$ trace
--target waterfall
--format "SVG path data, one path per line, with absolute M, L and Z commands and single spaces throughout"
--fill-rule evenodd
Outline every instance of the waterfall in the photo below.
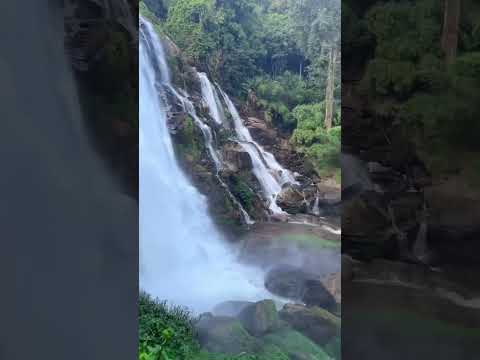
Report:
M 253 139 L 247 128 L 244 124 L 234 104 L 225 92 L 219 88 L 223 98 L 233 119 L 235 131 L 238 139 L 238 142 L 250 156 L 253 166 L 253 172 L 262 187 L 265 196 L 267 200 L 270 211 L 275 214 L 283 214 L 284 212 L 276 203 L 276 198 L 281 191 L 284 184 L 288 183 L 295 184 L 295 179 L 291 172 L 280 165 L 272 154 L 266 151 L 257 143 Z
M 346 153 L 342 153 L 340 158 L 342 171 L 342 192 L 349 189 L 353 189 L 356 193 L 364 191 L 372 190 L 374 189 L 374 185 L 371 179 L 366 166 L 364 162 L 356 156 Z
M 224 240 L 218 232 L 208 214 L 206 198 L 191 185 L 175 160 L 172 141 L 168 130 L 165 97 L 160 96 L 162 91 L 174 90 L 170 82 L 163 49 L 161 44 L 151 25 L 141 17 L 140 40 L 140 124 L 139 128 L 140 148 L 140 287 L 152 295 L 176 304 L 189 307 L 196 313 L 211 310 L 217 303 L 228 300 L 255 300 L 269 296 L 263 286 L 263 276 L 255 269 L 238 264 L 234 253 L 227 248 Z M 185 100 L 184 96 L 176 92 L 180 99 Z
M 428 229 L 427 220 L 428 212 L 426 203 L 424 203 L 423 209 L 420 216 L 420 223 L 418 232 L 415 241 L 413 248 L 413 254 L 418 260 L 428 262 L 429 258 L 429 251 L 427 241 L 427 235 Z
M 223 110 L 221 106 L 220 100 L 213 86 L 205 73 L 197 73 L 201 83 L 201 88 L 202 96 L 204 101 L 207 105 L 211 115 L 215 122 L 220 125 L 223 123 L 224 115 Z
M 317 192 L 314 203 L 312 209 L 312 213 L 317 216 L 321 215 L 320 214 L 319 200 L 320 200 L 319 192 L 317 190 Z
M 221 154 L 217 150 L 214 145 L 214 137 L 211 128 L 203 121 L 198 116 L 194 106 L 188 98 L 186 93 L 181 94 L 174 89 L 170 84 L 167 89 L 179 100 L 182 107 L 193 119 L 197 126 L 201 131 L 211 158 L 215 165 L 216 169 L 216 173 L 215 175 L 220 184 L 224 189 L 231 200 L 239 210 L 246 225 L 252 225 L 254 222 L 242 205 L 231 192 L 228 186 L 219 175 L 220 170 L 223 162 Z

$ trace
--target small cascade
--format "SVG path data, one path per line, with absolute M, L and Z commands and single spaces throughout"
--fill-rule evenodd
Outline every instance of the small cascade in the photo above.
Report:
M 220 100 L 216 91 L 205 73 L 197 73 L 200 80 L 201 85 L 201 89 L 203 101 L 207 104 L 210 114 L 216 123 L 219 125 L 223 124 L 224 115 Z
M 264 150 L 259 144 L 254 141 L 242 120 L 234 104 L 225 92 L 219 88 L 222 96 L 233 119 L 238 142 L 249 155 L 252 160 L 253 166 L 253 172 L 260 183 L 264 192 L 270 211 L 275 214 L 286 214 L 276 203 L 276 198 L 281 191 L 284 184 L 288 183 L 295 184 L 295 179 L 291 172 L 280 165 L 272 154 Z
M 241 213 L 243 218 L 246 225 L 251 225 L 255 224 L 255 221 L 253 221 L 248 213 L 244 208 L 243 206 L 236 198 L 230 190 L 228 186 L 221 178 L 217 173 L 217 178 L 222 187 L 223 187 L 231 200 L 237 207 Z
M 427 233 L 428 229 L 427 220 L 428 213 L 427 212 L 427 207 L 425 202 L 423 208 L 420 218 L 420 224 L 419 228 L 413 248 L 413 255 L 419 260 L 423 262 L 428 261 L 429 253 L 427 241 Z
M 216 177 L 220 184 L 225 190 L 228 196 L 237 207 L 242 215 L 245 224 L 250 225 L 254 224 L 254 222 L 238 200 L 234 196 L 229 189 L 228 186 L 219 175 L 219 171 L 221 170 L 223 162 L 221 155 L 214 146 L 214 140 L 213 133 L 210 127 L 198 117 L 194 106 L 185 93 L 180 94 L 171 87 L 170 90 L 176 97 L 180 101 L 183 108 L 193 118 L 196 125 L 201 129 L 207 148 L 216 168 Z
M 201 120 L 197 114 L 194 106 L 192 102 L 188 99 L 187 94 L 181 95 L 177 93 L 177 97 L 181 102 L 184 109 L 193 119 L 195 123 L 201 130 L 204 137 L 206 146 L 213 161 L 215 164 L 217 174 L 222 166 L 222 160 L 221 155 L 216 149 L 214 145 L 214 137 L 211 129 L 205 122 Z
M 312 209 L 312 214 L 319 216 L 320 214 L 319 202 L 320 198 L 319 193 L 317 190 L 316 196 Z

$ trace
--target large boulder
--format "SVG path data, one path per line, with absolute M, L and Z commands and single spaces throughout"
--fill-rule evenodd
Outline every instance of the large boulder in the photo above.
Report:
M 305 282 L 316 277 L 298 268 L 287 265 L 282 265 L 272 268 L 267 274 L 265 280 L 265 287 L 274 294 L 294 300 L 301 300 L 305 287 Z
M 260 349 L 261 343 L 245 330 L 240 321 L 231 317 L 214 316 L 211 314 L 203 314 L 200 318 L 196 325 L 199 342 L 206 351 L 236 355 L 243 352 L 254 353 Z
M 304 287 L 304 291 L 301 298 L 304 303 L 308 306 L 316 306 L 332 311 L 337 311 L 337 305 L 336 301 L 334 297 L 327 289 L 323 283 L 321 279 L 310 279 L 305 282 Z
M 306 201 L 305 202 L 305 197 L 303 193 L 299 190 L 291 186 L 286 186 L 280 193 L 276 199 L 276 203 L 285 211 L 291 214 L 306 213 L 308 209 L 308 205 Z
M 271 300 L 263 300 L 247 306 L 242 310 L 238 316 L 238 318 L 244 327 L 251 335 L 259 336 L 272 331 L 278 328 L 280 324 L 279 317 L 274 302 Z
M 312 339 L 316 343 L 322 346 L 327 344 L 335 337 L 340 335 L 340 329 L 341 323 L 340 318 L 323 309 L 316 307 L 309 308 L 305 306 L 296 304 L 286 304 L 280 312 L 280 318 L 288 323 L 291 327 Z
M 287 298 L 303 302 L 309 306 L 317 306 L 332 311 L 336 311 L 337 305 L 335 298 L 327 289 L 318 276 L 307 272 L 301 269 L 291 266 L 283 265 L 274 268 L 268 272 L 265 281 L 265 285 L 268 290 L 277 295 Z
M 216 316 L 220 316 L 237 317 L 241 312 L 243 310 L 250 305 L 254 304 L 253 302 L 243 301 L 225 301 L 215 306 L 212 312 Z

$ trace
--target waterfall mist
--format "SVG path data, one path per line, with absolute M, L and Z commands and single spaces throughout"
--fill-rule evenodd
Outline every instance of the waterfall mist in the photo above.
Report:
M 140 176 L 140 283 L 141 289 L 154 296 L 178 305 L 186 306 L 196 313 L 211 310 L 218 303 L 229 300 L 256 300 L 263 297 L 268 297 L 263 285 L 263 275 L 255 269 L 238 264 L 235 254 L 227 247 L 224 240 L 215 227 L 207 211 L 207 201 L 189 181 L 177 163 L 167 124 L 167 110 L 168 104 L 162 94 L 166 91 L 173 91 L 162 45 L 153 28 L 146 20 L 141 19 L 140 24 Z

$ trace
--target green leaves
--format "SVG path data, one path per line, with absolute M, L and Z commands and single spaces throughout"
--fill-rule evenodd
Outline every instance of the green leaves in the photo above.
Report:
M 177 360 L 190 358 L 190 355 L 199 351 L 198 345 L 194 339 L 194 331 L 190 313 L 179 307 L 169 307 L 165 303 L 155 301 L 147 295 L 141 293 L 139 301 L 139 360 Z

